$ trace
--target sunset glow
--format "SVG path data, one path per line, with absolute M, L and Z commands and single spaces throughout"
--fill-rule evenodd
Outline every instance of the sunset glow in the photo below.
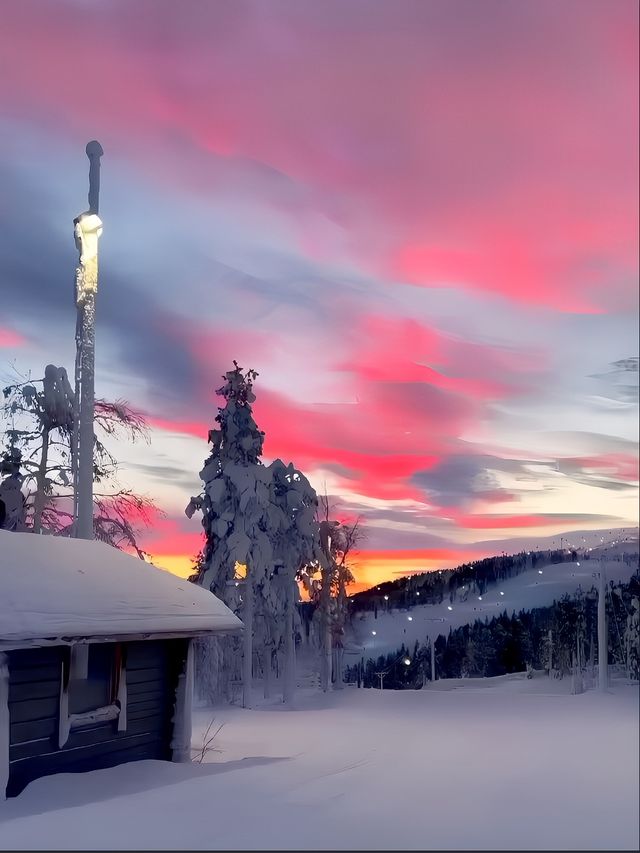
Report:
M 1 75 L 0 348 L 3 381 L 18 371 L 40 377 L 47 362 L 74 366 L 73 218 L 86 198 L 86 140 L 102 142 L 100 293 L 97 306 L 96 392 L 107 399 L 125 398 L 144 411 L 152 428 L 151 446 L 117 446 L 124 481 L 155 498 L 163 512 L 141 539 L 157 564 L 185 578 L 202 543 L 199 515 L 187 520 L 183 509 L 201 487 L 200 472 L 218 405 L 214 392 L 233 360 L 257 370 L 255 419 L 265 434 L 265 460 L 294 461 L 320 494 L 329 493 L 337 518 L 361 518 L 364 537 L 355 558 L 356 589 L 416 571 L 453 566 L 497 549 L 483 544 L 638 524 L 638 4 L 632 0 L 453 0 L 216 2 L 25 0 L 3 6 L 0 51 L 6 73 Z

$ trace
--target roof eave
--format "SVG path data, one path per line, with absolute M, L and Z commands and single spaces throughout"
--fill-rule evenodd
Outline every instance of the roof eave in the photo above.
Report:
M 0 652 L 5 651 L 56 646 L 69 646 L 82 643 L 133 642 L 133 641 L 164 640 L 184 638 L 194 638 L 202 636 L 215 636 L 239 634 L 245 626 L 241 625 L 231 628 L 215 628 L 208 630 L 186 630 L 162 632 L 137 632 L 74 636 L 37 637 L 25 638 L 0 639 Z

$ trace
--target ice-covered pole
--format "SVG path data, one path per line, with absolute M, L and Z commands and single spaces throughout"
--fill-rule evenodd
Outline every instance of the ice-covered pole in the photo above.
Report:
M 100 159 L 104 152 L 98 141 L 90 141 L 85 148 L 90 163 L 88 200 L 89 209 L 74 220 L 74 235 L 79 254 L 79 262 L 76 271 L 76 304 L 78 315 L 76 338 L 76 413 L 74 435 L 74 474 L 76 521 L 76 538 L 93 539 L 93 480 L 94 424 L 95 306 L 98 281 L 98 240 L 102 233 L 102 222 L 98 216 L 99 204 Z

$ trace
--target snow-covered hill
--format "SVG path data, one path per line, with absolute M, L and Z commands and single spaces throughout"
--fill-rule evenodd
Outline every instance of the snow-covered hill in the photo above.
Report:
M 506 610 L 508 614 L 550 605 L 566 593 L 573 594 L 581 587 L 585 591 L 598 583 L 593 574 L 604 567 L 606 579 L 617 582 L 630 579 L 638 561 L 629 560 L 629 553 L 638 553 L 637 542 L 611 544 L 600 550 L 594 548 L 588 559 L 554 564 L 528 570 L 517 576 L 489 587 L 482 596 L 467 590 L 458 593 L 458 598 L 451 603 L 446 596 L 441 604 L 418 605 L 404 609 L 378 610 L 377 619 L 372 612 L 356 614 L 351 625 L 346 648 L 347 662 L 360 657 L 373 658 L 393 652 L 403 644 L 411 650 L 417 639 L 422 644 L 426 639 L 448 634 L 449 630 L 471 623 L 478 619 L 491 618 Z M 462 601 L 460 595 L 468 597 Z

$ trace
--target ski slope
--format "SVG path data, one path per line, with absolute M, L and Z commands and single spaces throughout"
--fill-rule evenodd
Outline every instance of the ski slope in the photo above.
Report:
M 344 652 L 348 662 L 360 658 L 376 658 L 396 651 L 403 642 L 410 652 L 416 641 L 424 643 L 427 638 L 431 639 L 479 619 L 490 619 L 506 610 L 508 614 L 550 605 L 565 594 L 574 595 L 580 586 L 585 591 L 598 584 L 593 575 L 603 567 L 607 581 L 627 581 L 637 565 L 621 560 L 622 551 L 629 553 L 627 544 L 622 550 L 608 548 L 599 553 L 594 549 L 589 559 L 553 564 L 529 570 L 488 588 L 482 596 L 468 590 L 457 595 L 468 595 L 466 600 L 457 599 L 452 602 L 446 596 L 441 604 L 416 605 L 406 609 L 378 610 L 376 619 L 371 611 L 354 615 Z

